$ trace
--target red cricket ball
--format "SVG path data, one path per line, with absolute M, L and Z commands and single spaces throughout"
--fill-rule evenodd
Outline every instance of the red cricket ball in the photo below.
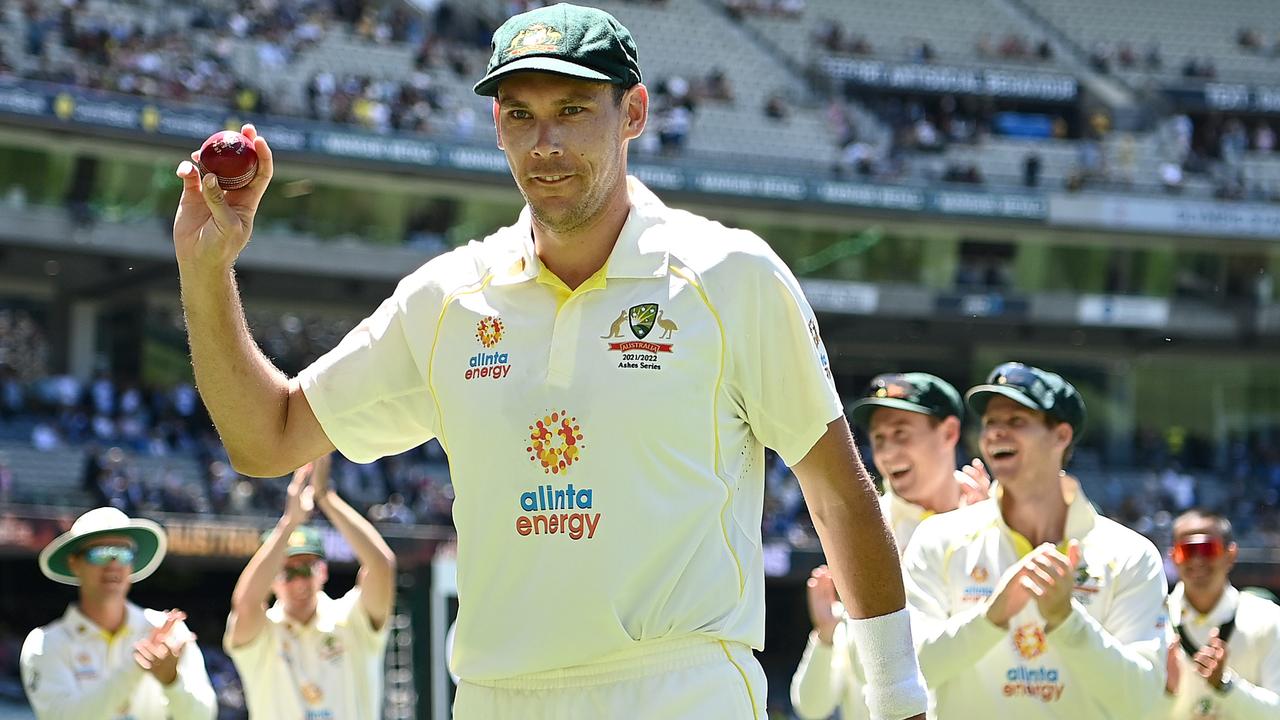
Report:
M 238 131 L 222 131 L 214 134 L 203 143 L 199 155 L 198 165 L 201 173 L 212 173 L 217 177 L 219 185 L 223 190 L 236 190 L 244 187 L 250 183 L 256 175 L 258 167 L 258 156 L 252 142 Z

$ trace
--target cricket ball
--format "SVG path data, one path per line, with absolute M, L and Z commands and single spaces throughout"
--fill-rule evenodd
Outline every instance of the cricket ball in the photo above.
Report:
M 201 173 L 212 173 L 217 177 L 219 185 L 223 190 L 235 190 L 243 188 L 251 182 L 255 176 L 258 168 L 258 156 L 252 142 L 238 131 L 222 131 L 214 134 L 203 143 L 199 155 L 198 165 Z

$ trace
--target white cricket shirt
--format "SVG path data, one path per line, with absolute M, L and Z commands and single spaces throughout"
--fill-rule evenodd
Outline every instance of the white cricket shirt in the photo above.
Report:
M 1178 694 L 1172 697 L 1164 696 L 1152 717 L 1164 720 L 1198 720 L 1209 718 L 1220 720 L 1275 720 L 1280 714 L 1280 607 L 1265 599 L 1241 592 L 1229 585 L 1215 607 L 1203 616 L 1185 602 L 1183 585 L 1179 583 L 1170 594 L 1168 601 L 1170 628 L 1180 624 L 1188 639 L 1198 647 L 1208 642 L 1210 631 L 1235 618 L 1235 627 L 1227 642 L 1227 666 L 1236 676 L 1231 689 L 1225 695 L 1215 692 L 1197 672 L 1189 656 L 1184 652 L 1178 652 L 1180 681 Z
M 643 641 L 695 634 L 762 647 L 764 578 L 760 531 L 763 496 L 763 447 L 770 446 L 790 465 L 802 459 L 841 412 L 814 317 L 793 275 L 757 236 L 667 207 L 631 177 L 632 210 L 604 268 L 572 292 L 543 268 L 534 252 L 528 208 L 513 226 L 429 262 L 407 278 L 374 314 L 299 377 L 307 398 L 331 441 L 348 457 L 365 462 L 439 438 L 449 457 L 457 502 L 459 618 L 452 668 L 463 680 L 482 681 L 588 664 L 626 653 Z
M 1064 538 L 1080 541 L 1082 561 L 1077 573 L 1069 619 L 1048 633 L 1034 600 L 1013 617 L 1006 631 L 985 618 L 985 604 L 1005 571 L 1033 549 L 1028 541 L 1007 526 L 999 510 L 1000 489 L 992 499 L 924 520 L 914 535 L 903 558 L 904 578 L 921 668 L 931 693 L 930 717 L 1105 719 L 1128 720 L 1144 716 L 1164 684 L 1163 646 L 1165 581 L 1159 551 L 1144 537 L 1097 513 L 1073 479 L 1062 482 L 1069 505 Z
M 216 700 L 199 647 L 193 642 L 187 644 L 179 661 L 177 679 L 166 687 L 133 660 L 133 645 L 164 624 L 166 614 L 127 603 L 125 625 L 114 634 L 107 633 L 71 604 L 60 619 L 29 632 L 21 652 L 21 673 L 27 696 L 39 720 L 211 720 L 216 715 Z M 172 631 L 175 638 L 187 637 L 191 631 L 180 621 Z
M 224 649 L 232 659 L 242 680 L 250 717 L 286 720 L 379 720 L 382 716 L 383 659 L 389 634 L 389 623 L 376 631 L 359 600 L 360 590 L 356 587 L 341 598 L 333 599 L 320 592 L 315 616 L 305 625 L 287 617 L 279 601 L 267 611 L 267 623 L 253 640 L 237 648 L 230 646 L 229 636 L 224 637 Z

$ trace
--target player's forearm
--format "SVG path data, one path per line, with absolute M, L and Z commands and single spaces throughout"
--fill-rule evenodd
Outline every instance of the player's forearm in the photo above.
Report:
M 173 720 L 214 720 L 217 713 L 216 696 L 211 684 L 200 649 L 193 642 L 185 650 L 180 660 L 178 679 L 171 685 L 165 688 L 165 693 L 169 706 L 169 714 Z
M 283 567 L 286 557 L 288 537 L 297 527 L 297 523 L 286 516 L 281 518 L 262 546 L 253 555 L 238 579 L 232 594 L 232 608 L 239 618 L 243 618 L 246 613 L 262 613 L 264 605 L 271 591 L 271 584 Z
M 281 474 L 271 461 L 280 453 L 288 411 L 289 380 L 259 350 L 248 329 L 233 272 L 213 273 L 180 266 L 181 292 L 197 387 L 233 464 L 238 471 L 251 476 L 273 476 Z
M 1230 691 L 1220 699 L 1223 707 L 1228 712 L 1228 716 L 1234 719 L 1245 720 L 1273 720 L 1280 716 L 1280 696 L 1276 692 L 1249 682 L 1237 676 Z
M 361 594 L 375 626 L 380 626 L 391 609 L 394 599 L 396 559 L 394 553 L 371 523 L 341 498 L 336 491 L 330 489 L 317 498 L 317 504 L 326 517 L 348 542 L 359 560 L 364 573 L 361 583 Z
M 798 716 L 807 720 L 815 720 L 829 717 L 838 706 L 843 687 L 834 673 L 833 656 L 837 650 L 831 645 L 822 642 L 815 632 L 810 634 L 808 642 L 796 671 L 792 679 L 790 691 L 793 707 Z
M 827 484 L 826 492 L 810 503 L 810 511 L 829 564 L 833 571 L 839 596 L 852 618 L 879 617 L 905 608 L 905 596 L 899 559 L 892 535 L 886 523 L 869 476 L 859 462 L 856 476 Z
M 335 490 L 330 489 L 316 499 L 318 506 L 330 522 L 348 542 L 371 580 L 375 578 L 391 583 L 394 573 L 396 561 L 394 553 L 371 523 L 341 498 Z
M 986 616 L 984 605 L 979 606 L 941 621 L 913 612 L 913 632 L 916 637 L 921 671 L 930 687 L 938 688 L 964 673 L 971 672 L 975 665 L 1008 633 L 990 622 Z
M 1067 621 L 1050 633 L 1049 640 L 1061 653 L 1073 676 L 1079 678 L 1081 686 L 1092 696 L 1113 698 L 1115 703 L 1127 706 L 1117 709 L 1117 716 L 1141 717 L 1149 703 L 1148 699 L 1162 693 L 1166 681 L 1164 663 L 1155 661 L 1161 644 L 1156 640 L 1125 644 L 1109 632 L 1073 599 L 1073 612 Z

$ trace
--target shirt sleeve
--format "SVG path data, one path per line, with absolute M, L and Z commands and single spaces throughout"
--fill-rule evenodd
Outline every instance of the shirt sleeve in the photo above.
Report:
M 328 438 L 343 455 L 356 462 L 371 462 L 383 456 L 397 454 L 428 441 L 438 434 L 436 405 L 428 383 L 428 364 L 443 301 L 439 292 L 424 284 L 417 273 L 402 281 L 396 292 L 331 350 L 299 374 L 300 386 Z
M 1273 720 L 1280 716 L 1280 622 L 1272 624 L 1268 634 L 1258 639 L 1259 647 L 1263 649 L 1264 654 L 1259 666 L 1261 670 L 1259 682 L 1253 683 L 1237 676 L 1235 680 L 1233 689 L 1222 698 L 1222 706 L 1229 711 L 1229 717 L 1244 720 Z M 1228 653 L 1227 663 L 1230 668 L 1231 659 Z
M 21 650 L 20 669 L 27 696 L 38 720 L 110 720 L 116 717 L 118 709 L 128 701 L 146 673 L 132 658 L 104 674 L 94 683 L 82 686 L 77 683 L 70 665 L 63 656 L 66 650 L 45 628 L 37 628 L 28 635 Z
M 365 649 L 373 654 L 380 655 L 385 649 L 390 634 L 391 620 L 390 616 L 380 629 L 374 628 L 366 610 L 360 600 L 360 587 L 353 587 L 340 601 L 344 607 L 345 622 L 352 630 L 353 634 Z
M 727 300 L 733 305 L 724 329 L 728 350 L 728 379 L 746 420 L 761 443 L 775 450 L 789 467 L 799 463 L 825 432 L 829 423 L 844 413 L 829 368 L 829 360 L 819 332 L 816 317 L 792 272 L 764 241 L 748 234 L 753 252 L 742 252 L 728 261 L 733 274 Z
M 179 661 L 178 676 L 173 685 L 163 687 L 172 720 L 214 720 L 217 711 L 216 696 L 209 679 L 202 652 L 193 639 L 185 648 Z M 190 634 L 184 623 L 176 631 L 181 634 Z
M 945 578 L 947 570 L 940 535 L 929 532 L 931 521 L 927 519 L 911 538 L 902 560 L 903 578 L 921 672 L 930 688 L 935 691 L 961 674 L 968 672 L 1008 633 L 989 621 L 982 603 L 954 614 Z
M 832 715 L 845 691 L 845 679 L 834 661 L 838 651 L 837 639 L 844 639 L 845 635 L 838 628 L 830 645 L 819 640 L 816 631 L 810 633 L 809 639 L 791 683 L 790 691 L 793 708 L 798 716 L 804 720 L 821 720 Z
M 1061 651 L 1064 661 L 1092 696 L 1113 698 L 1117 717 L 1143 717 L 1151 705 L 1149 699 L 1162 693 L 1165 684 L 1164 637 L 1164 604 L 1167 588 L 1161 560 L 1154 546 L 1139 537 L 1144 546 L 1140 555 L 1133 563 L 1117 572 L 1115 594 L 1101 622 L 1093 617 L 1077 600 L 1072 600 L 1073 610 L 1067 621 L 1051 631 L 1050 639 Z
M 225 633 L 223 640 L 223 650 L 232 660 L 242 678 L 256 676 L 263 667 L 266 660 L 272 651 L 272 639 L 274 635 L 273 623 L 268 618 L 256 636 L 247 643 L 238 647 L 233 647 L 230 641 L 230 633 Z M 227 627 L 230 628 L 230 615 Z

